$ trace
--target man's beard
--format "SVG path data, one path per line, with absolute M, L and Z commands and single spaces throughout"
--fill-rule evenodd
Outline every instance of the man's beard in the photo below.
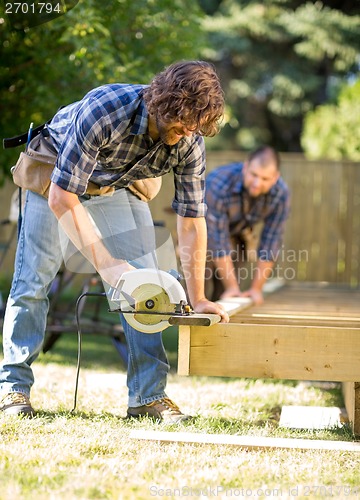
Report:
M 170 126 L 170 129 L 165 123 L 160 121 L 159 117 L 156 116 L 156 124 L 158 131 L 160 140 L 165 144 L 171 146 L 172 146 L 178 143 L 182 138 L 182 136 L 177 135 Z
M 250 189 L 248 188 L 247 190 L 250 197 L 253 198 L 257 198 L 263 194 L 261 190 L 259 191 L 257 188 L 255 191 L 250 188 Z

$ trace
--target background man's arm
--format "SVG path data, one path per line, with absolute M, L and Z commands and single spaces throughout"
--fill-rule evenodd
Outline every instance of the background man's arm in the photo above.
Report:
M 250 297 L 255 304 L 261 304 L 263 301 L 263 297 L 262 290 L 264 285 L 269 277 L 274 266 L 274 262 L 270 261 L 258 261 L 256 269 L 254 271 L 254 277 L 250 288 L 244 292 L 241 292 L 237 278 L 235 268 L 231 256 L 226 256 L 214 259 L 214 263 L 217 275 L 217 279 L 221 281 L 224 287 L 224 291 L 221 296 L 221 299 L 232 297 Z
M 216 278 L 221 282 L 224 287 L 224 292 L 220 298 L 234 297 L 238 297 L 242 295 L 240 290 L 238 281 L 236 275 L 235 268 L 232 259 L 230 255 L 226 255 L 221 257 L 215 258 L 213 259 L 214 263 L 214 271 L 216 274 Z
M 270 276 L 274 265 L 274 261 L 264 261 L 258 260 L 256 269 L 254 271 L 254 277 L 250 288 L 241 294 L 242 296 L 251 298 L 255 304 L 261 304 L 264 300 L 262 291 L 263 287 L 267 280 Z

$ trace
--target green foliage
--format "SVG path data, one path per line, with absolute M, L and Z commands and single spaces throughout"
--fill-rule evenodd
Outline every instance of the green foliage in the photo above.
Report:
M 13 30 L 1 6 L 0 11 L 0 39 L 1 53 L 0 80 L 0 138 L 16 135 L 26 130 L 32 120 L 35 126 L 52 117 L 58 107 L 79 99 L 91 88 L 109 82 L 127 82 L 148 83 L 154 74 L 176 60 L 198 58 L 204 45 L 204 37 L 200 24 L 203 13 L 199 6 L 191 0 L 85 0 L 64 15 L 45 24 L 20 31 Z M 1 151 L 0 182 L 9 172 L 10 167 L 19 155 L 19 148 Z
M 302 145 L 307 156 L 312 159 L 326 158 L 335 160 L 346 159 L 360 162 L 360 79 L 355 84 L 344 86 L 340 93 L 336 104 L 331 104 L 319 106 L 313 111 L 308 113 L 305 118 L 303 134 L 302 135 Z
M 315 107 L 329 102 L 334 92 L 334 76 L 339 82 L 358 70 L 360 6 L 353 2 L 314 2 L 294 0 L 200 0 L 196 3 L 190 0 L 81 0 L 66 14 L 45 24 L 20 31 L 12 30 L 1 4 L 0 10 L 0 40 L 1 52 L 0 75 L 0 137 L 10 137 L 26 130 L 32 120 L 35 126 L 52 117 L 58 107 L 78 99 L 95 86 L 114 81 L 147 83 L 156 72 L 176 60 L 200 57 L 215 62 L 226 92 L 227 111 L 223 132 L 208 143 L 208 147 L 252 149 L 265 141 L 283 151 L 299 151 L 303 117 Z M 20 148 L 1 151 L 0 184 L 18 156 Z
M 229 147 L 241 147 L 248 150 L 266 140 L 283 151 L 298 151 L 300 147 L 300 137 L 303 115 L 317 105 L 326 102 L 330 96 L 333 76 L 344 78 L 357 69 L 360 40 L 359 35 L 360 9 L 352 4 L 332 2 L 332 9 L 321 2 L 305 2 L 290 0 L 268 0 L 264 2 L 253 0 L 223 0 L 215 14 L 204 21 L 209 34 L 209 45 L 204 55 L 215 62 L 225 85 L 228 109 L 227 124 L 222 134 Z

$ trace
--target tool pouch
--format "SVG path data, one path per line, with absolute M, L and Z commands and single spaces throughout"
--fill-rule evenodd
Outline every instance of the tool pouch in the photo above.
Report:
M 47 198 L 48 196 L 51 181 L 50 179 L 57 157 L 57 153 L 50 138 L 41 133 L 31 140 L 25 152 L 21 152 L 17 162 L 11 169 L 14 183 L 20 187 L 37 193 Z M 133 184 L 128 187 L 130 191 L 143 201 L 147 202 L 153 199 L 158 193 L 161 187 L 162 181 L 161 177 L 136 180 Z M 99 186 L 89 180 L 86 193 L 95 196 L 111 196 L 115 191 L 115 186 Z
M 231 234 L 231 238 L 232 246 L 235 250 L 238 246 L 240 248 L 242 258 L 239 260 L 247 262 L 256 262 L 258 259 L 258 249 L 264 224 L 262 220 L 258 222 L 254 223 L 252 227 L 242 227 L 243 223 L 239 224 L 234 228 L 232 228 Z
M 240 237 L 244 243 L 245 247 L 246 262 L 256 262 L 258 257 L 257 256 L 257 252 L 260 236 L 253 228 L 247 227 L 240 232 Z
M 153 178 L 141 179 L 136 181 L 132 184 L 128 186 L 128 189 L 140 199 L 143 201 L 148 202 L 152 200 L 157 195 L 160 190 L 162 183 L 162 177 Z
M 30 141 L 26 151 L 21 153 L 15 166 L 10 169 L 13 176 L 14 183 L 23 189 L 27 189 L 35 192 L 47 197 L 50 185 L 50 177 L 55 165 L 57 155 L 56 151 L 51 143 L 51 139 L 40 134 Z

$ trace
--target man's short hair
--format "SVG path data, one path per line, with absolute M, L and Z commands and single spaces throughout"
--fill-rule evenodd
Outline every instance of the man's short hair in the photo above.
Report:
M 248 163 L 251 163 L 252 160 L 257 159 L 261 165 L 265 167 L 270 163 L 275 163 L 277 169 L 280 170 L 280 158 L 278 152 L 273 148 L 269 146 L 265 145 L 257 148 L 248 155 Z
M 224 94 L 216 70 L 212 64 L 202 61 L 181 61 L 171 65 L 154 77 L 149 87 L 144 90 L 144 99 L 149 113 L 159 117 L 166 122 L 181 122 L 186 128 L 204 136 L 213 136 L 219 131 L 219 124 L 224 112 Z

